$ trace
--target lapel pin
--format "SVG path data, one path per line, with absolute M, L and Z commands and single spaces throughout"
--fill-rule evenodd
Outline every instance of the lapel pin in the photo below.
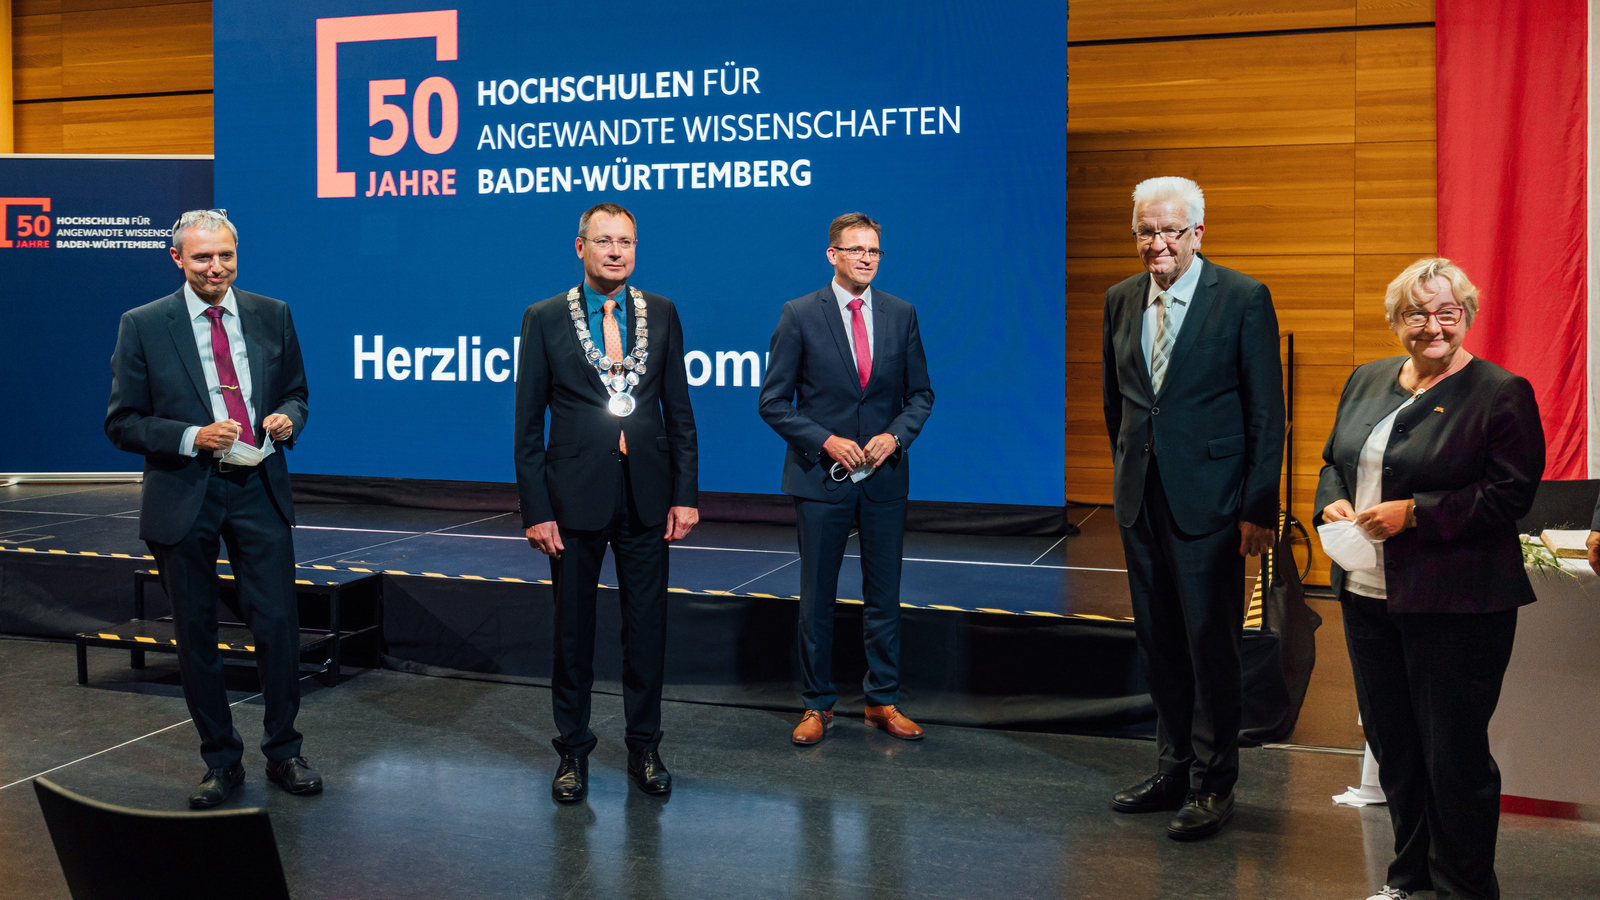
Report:
M 1442 413 L 1445 411 L 1443 407 L 1435 407 L 1433 411 L 1438 413 Z

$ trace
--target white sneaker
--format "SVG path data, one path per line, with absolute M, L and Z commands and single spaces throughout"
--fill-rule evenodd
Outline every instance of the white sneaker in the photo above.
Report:
M 1408 892 L 1397 888 L 1384 886 L 1366 900 L 1406 900 L 1412 895 Z

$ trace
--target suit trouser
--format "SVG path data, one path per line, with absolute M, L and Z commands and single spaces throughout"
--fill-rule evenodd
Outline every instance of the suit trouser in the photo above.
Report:
M 892 705 L 898 703 L 898 667 L 900 652 L 900 586 L 907 498 L 880 502 L 869 499 L 859 485 L 848 482 L 838 490 L 844 497 L 838 504 L 795 498 L 801 573 L 798 644 L 803 700 L 807 709 L 831 709 L 838 698 L 832 678 L 834 609 L 837 601 L 839 573 L 852 526 L 859 520 L 860 559 L 863 582 L 863 626 L 867 669 L 862 686 L 869 705 Z
M 233 726 L 218 643 L 218 576 L 219 540 L 226 543 L 241 615 L 254 636 L 257 665 L 265 706 L 262 752 L 271 763 L 301 755 L 302 735 L 293 727 L 299 706 L 299 629 L 291 528 L 280 514 L 259 467 L 211 473 L 198 517 L 185 538 L 171 545 L 148 542 L 160 571 L 161 583 L 171 602 L 185 698 L 201 739 L 201 754 L 208 767 L 219 769 L 242 761 L 243 739 Z
M 1157 717 L 1158 771 L 1188 780 L 1192 789 L 1225 795 L 1233 789 L 1238 774 L 1238 733 L 1241 719 L 1242 683 L 1240 652 L 1244 612 L 1244 558 L 1239 554 L 1240 530 L 1233 524 L 1207 534 L 1193 535 L 1182 532 L 1174 521 L 1156 463 L 1152 457 L 1147 471 L 1143 505 L 1134 526 L 1122 528 L 1138 646 Z
M 1496 707 L 1514 643 L 1517 610 L 1488 613 L 1388 613 L 1386 602 L 1341 591 L 1346 637 L 1366 737 L 1377 761 L 1395 836 L 1396 858 L 1388 869 L 1387 885 L 1410 891 L 1435 889 L 1439 898 L 1498 898 L 1494 864 L 1500 806 L 1500 773 L 1490 751 L 1487 727 Z
M 664 673 L 669 546 L 665 539 L 665 524 L 643 525 L 634 504 L 626 458 L 619 460 L 614 497 L 595 500 L 614 504 L 612 520 L 601 530 L 560 529 L 564 547 L 561 557 L 550 559 L 555 607 L 552 694 L 554 718 L 560 735 L 553 743 L 559 753 L 586 757 L 598 742 L 590 727 L 598 576 L 608 543 L 615 557 L 622 616 L 623 698 L 626 723 L 625 743 L 632 752 L 657 748 L 661 740 L 661 701 Z

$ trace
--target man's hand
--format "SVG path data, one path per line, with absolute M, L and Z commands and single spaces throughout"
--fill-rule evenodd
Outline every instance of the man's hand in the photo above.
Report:
M 1591 531 L 1588 536 L 1586 542 L 1587 554 L 1588 562 L 1597 575 L 1600 575 L 1600 531 Z
M 853 441 L 835 435 L 829 437 L 823 446 L 823 450 L 835 460 L 842 464 L 848 469 L 856 469 L 868 456 L 860 446 Z
M 1345 499 L 1338 499 L 1326 506 L 1322 512 L 1323 519 L 1327 522 L 1344 521 L 1352 521 L 1356 520 L 1356 514 L 1351 503 Z
M 281 414 L 273 414 L 266 417 L 262 424 L 274 442 L 281 442 L 286 440 L 293 434 L 293 422 L 288 416 Z
M 1412 500 L 1396 500 L 1380 503 L 1358 514 L 1353 521 L 1375 540 L 1384 540 L 1408 528 L 1412 504 Z
M 898 445 L 893 435 L 884 432 L 872 438 L 864 449 L 865 456 L 872 461 L 874 468 L 879 467 L 896 452 Z
M 241 426 L 235 420 L 228 419 L 202 427 L 196 435 L 194 445 L 197 449 L 227 453 L 242 432 Z
M 526 529 L 525 534 L 530 544 L 536 549 L 554 558 L 559 558 L 564 548 L 556 521 L 552 520 L 534 525 Z
M 685 538 L 698 522 L 699 518 L 697 509 L 693 507 L 676 507 L 669 507 L 666 526 L 665 540 L 670 543 Z
M 1271 548 L 1275 534 L 1275 529 L 1245 521 L 1240 521 L 1239 526 L 1241 533 L 1240 556 L 1257 556 Z

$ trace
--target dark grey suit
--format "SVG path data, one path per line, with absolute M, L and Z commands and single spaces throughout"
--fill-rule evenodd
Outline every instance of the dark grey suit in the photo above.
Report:
M 218 557 L 221 541 L 226 541 L 242 614 L 254 634 L 266 708 L 263 752 L 273 763 L 300 755 L 301 736 L 293 726 L 298 707 L 299 638 L 292 539 L 292 492 L 284 452 L 295 444 L 306 422 L 308 392 L 302 358 L 288 306 L 279 300 L 234 289 L 249 364 L 254 432 L 259 446 L 266 416 L 284 414 L 294 423 L 293 434 L 256 468 L 223 470 L 205 449 L 192 458 L 179 452 L 187 428 L 212 424 L 214 416 L 184 293 L 180 291 L 123 314 L 111 366 L 113 379 L 105 430 L 115 447 L 145 456 L 139 536 L 150 545 L 172 606 L 186 699 L 202 740 L 202 755 L 210 768 L 221 768 L 241 761 L 243 741 L 232 725 L 217 646 Z
M 1239 520 L 1275 528 L 1285 425 L 1277 324 L 1269 290 L 1255 279 L 1206 261 L 1177 337 L 1160 391 L 1153 390 L 1141 339 L 1150 275 L 1141 272 L 1106 291 L 1103 328 L 1103 382 L 1106 423 L 1113 450 L 1115 515 L 1122 531 L 1139 643 L 1158 720 L 1159 771 L 1189 780 L 1193 789 L 1227 795 L 1236 780 L 1241 696 L 1240 645 L 1243 616 L 1244 562 L 1239 553 Z
M 893 705 L 898 693 L 899 589 L 905 513 L 910 474 L 909 450 L 930 414 L 934 399 L 914 307 L 902 299 L 873 288 L 872 373 L 864 391 L 832 285 L 785 304 L 771 341 L 768 368 L 759 397 L 759 414 L 787 443 L 781 489 L 795 498 L 801 559 L 800 649 L 804 700 L 809 709 L 831 709 L 837 697 L 831 678 L 832 622 L 839 570 L 852 525 L 859 516 L 868 671 L 864 687 L 869 704 Z M 898 437 L 901 449 L 864 482 L 834 481 L 828 473 L 833 461 L 821 447 L 834 434 L 863 445 L 882 432 Z

